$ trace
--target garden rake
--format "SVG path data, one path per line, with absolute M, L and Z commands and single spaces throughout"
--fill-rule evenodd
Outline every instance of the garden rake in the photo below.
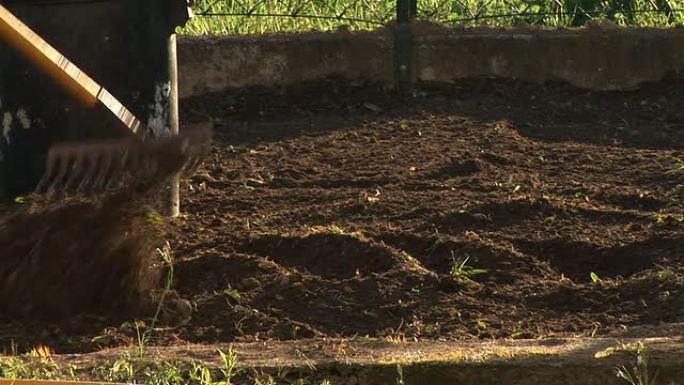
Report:
M 70 143 L 58 143 L 53 145 L 48 152 L 45 171 L 36 188 L 36 192 L 51 194 L 57 192 L 95 193 L 136 181 L 153 184 L 178 172 L 185 174 L 192 174 L 201 163 L 209 148 L 211 129 L 207 126 L 200 126 L 182 134 L 153 140 L 145 140 L 136 136 L 128 138 Z
M 124 138 L 68 143 L 58 143 L 51 146 L 47 156 L 44 173 L 36 188 L 36 193 L 75 192 L 87 193 L 100 191 L 134 181 L 151 183 L 170 176 L 178 172 L 191 173 L 199 166 L 210 148 L 211 129 L 208 125 L 198 126 L 185 131 L 180 135 L 157 138 L 152 137 L 139 119 L 111 94 L 28 27 L 0 4 L 0 37 L 57 82 L 83 105 L 89 108 L 103 107 L 114 115 L 127 132 Z

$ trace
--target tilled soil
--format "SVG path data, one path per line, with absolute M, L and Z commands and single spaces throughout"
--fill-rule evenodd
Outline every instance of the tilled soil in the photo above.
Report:
M 183 217 L 173 222 L 172 248 L 175 253 L 174 302 L 179 314 L 164 318 L 164 327 L 153 334 L 157 343 L 248 341 L 274 339 L 365 336 L 395 339 L 471 339 L 617 335 L 634 327 L 681 321 L 684 316 L 684 264 L 684 219 L 682 209 L 684 178 L 677 170 L 684 158 L 684 98 L 682 82 L 666 81 L 629 92 L 599 93 L 580 90 L 561 84 L 531 84 L 515 81 L 484 79 L 445 85 L 424 84 L 401 93 L 382 85 L 331 80 L 283 88 L 239 90 L 185 101 L 183 117 L 188 123 L 212 118 L 216 123 L 215 145 L 201 172 L 183 184 Z M 79 317 L 61 325 L 7 323 L 0 327 L 0 342 L 7 347 L 11 341 L 51 344 L 64 351 L 82 351 L 132 342 L 136 334 L 130 323 L 109 318 Z

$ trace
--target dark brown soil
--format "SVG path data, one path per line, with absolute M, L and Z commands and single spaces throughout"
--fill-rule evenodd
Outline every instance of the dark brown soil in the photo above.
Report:
M 185 101 L 183 116 L 188 123 L 213 118 L 217 123 L 213 152 L 198 174 L 183 184 L 184 216 L 173 223 L 175 234 L 169 239 L 176 256 L 175 289 L 182 300 L 171 301 L 182 316 L 167 318 L 166 328 L 154 334 L 158 343 L 245 341 L 335 336 L 375 336 L 392 338 L 445 339 L 527 338 L 576 335 L 616 335 L 633 326 L 679 321 L 684 317 L 684 222 L 682 210 L 684 176 L 672 171 L 684 157 L 684 83 L 671 81 L 644 86 L 639 92 L 594 93 L 559 84 L 536 85 L 513 81 L 484 79 L 448 85 L 421 85 L 418 89 L 399 93 L 383 86 L 332 80 L 286 88 L 242 90 Z M 8 347 L 11 341 L 51 344 L 62 351 L 80 351 L 128 343 L 136 336 L 129 323 L 109 318 L 78 318 L 58 326 L 42 323 L 0 326 L 0 343 Z M 189 304 L 194 310 L 190 318 L 183 308 Z M 465 262 L 465 269 L 456 269 L 457 261 Z
M 37 208 L 19 208 L 15 214 L 3 221 L 0 230 L 0 283 L 0 312 L 11 317 L 44 321 L 64 320 L 76 313 L 94 312 L 104 314 L 135 309 L 153 289 L 157 289 L 160 275 L 153 266 L 160 265 L 161 256 L 154 254 L 155 248 L 162 246 L 159 226 L 146 218 L 144 211 L 130 203 L 130 195 L 109 197 L 100 203 L 77 201 L 64 204 L 36 204 Z

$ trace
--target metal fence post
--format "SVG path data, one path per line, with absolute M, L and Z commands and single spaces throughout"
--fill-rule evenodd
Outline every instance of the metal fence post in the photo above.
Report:
M 396 10 L 397 12 L 397 24 L 403 24 L 410 23 L 417 15 L 417 0 L 397 0 Z
M 169 122 L 170 130 L 172 135 L 178 135 L 179 131 L 179 107 L 178 84 L 177 49 L 176 39 L 176 35 L 172 34 L 168 41 L 169 47 L 168 51 L 170 87 L 169 108 Z M 168 215 L 172 217 L 178 217 L 180 213 L 180 175 L 175 175 L 171 178 L 169 188 Z
M 417 0 L 397 0 L 396 9 L 397 14 L 396 16 L 397 20 L 395 30 L 394 52 L 395 72 L 395 79 L 397 83 L 405 83 L 413 81 L 412 66 L 412 41 L 411 22 L 417 15 Z

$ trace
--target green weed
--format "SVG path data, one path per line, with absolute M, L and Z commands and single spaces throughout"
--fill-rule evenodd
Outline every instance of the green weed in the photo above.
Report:
M 684 160 L 674 157 L 673 158 L 674 164 L 672 168 L 666 172 L 666 174 L 675 175 L 680 175 L 684 174 Z
M 231 349 L 226 352 L 218 351 L 222 364 L 214 373 L 209 368 L 194 362 L 185 362 L 170 360 L 148 360 L 125 353 L 112 362 L 106 362 L 88 371 L 75 365 L 68 365 L 61 367 L 50 358 L 33 358 L 28 355 L 19 356 L 0 359 L 0 378 L 12 380 L 63 380 L 74 381 L 78 380 L 149 384 L 158 385 L 232 385 L 235 377 L 243 373 L 244 369 L 238 366 L 237 353 Z
M 402 367 L 400 364 L 397 364 L 396 369 L 397 374 L 396 375 L 396 385 L 405 385 L 403 368 Z
M 158 224 L 162 224 L 164 223 L 164 219 L 157 211 L 153 209 L 149 209 L 146 213 L 146 219 L 151 223 Z
M 60 375 L 58 368 L 54 362 L 49 358 L 31 359 L 27 356 L 19 356 L 15 357 L 10 357 L 0 360 L 0 378 L 4 378 L 12 380 L 30 378 L 39 378 L 49 380 L 59 379 Z
M 368 242 L 369 240 L 362 232 L 358 231 L 349 231 L 335 224 L 332 224 L 318 230 L 325 232 L 336 235 L 342 236 L 346 236 L 350 237 L 355 238 L 362 242 Z
M 145 323 L 141 321 L 135 321 L 134 326 L 136 331 L 137 345 L 139 357 L 142 358 L 145 353 L 145 349 L 152 337 L 152 335 L 158 322 L 167 296 L 171 292 L 174 278 L 174 266 L 173 257 L 170 249 L 170 245 L 167 243 L 163 249 L 157 249 L 164 263 L 168 267 L 165 285 L 159 296 L 156 310 L 149 327 L 145 327 Z
M 675 272 L 672 268 L 664 266 L 659 264 L 655 264 L 656 271 L 656 275 L 659 279 L 664 280 L 671 278 L 675 276 Z
M 231 347 L 228 351 L 224 353 L 222 350 L 218 350 L 219 355 L 223 363 L 223 368 L 221 368 L 221 372 L 225 380 L 224 384 L 231 384 L 230 380 L 235 376 L 240 374 L 243 370 L 237 366 L 238 362 L 237 358 L 237 354 Z
M 594 272 L 591 272 L 590 274 L 590 278 L 593 284 L 597 284 L 597 283 L 601 282 L 601 280 L 599 276 Z
M 98 371 L 106 373 L 104 378 L 108 381 L 117 381 L 130 382 L 134 381 L 135 377 L 135 370 L 130 356 L 126 354 L 122 356 L 112 363 L 108 370 L 100 367 Z
M 465 279 L 469 280 L 473 277 L 477 275 L 486 273 L 489 271 L 486 269 L 480 269 L 471 267 L 467 264 L 470 258 L 467 254 L 462 256 L 456 257 L 453 251 L 451 251 L 451 255 L 452 265 L 450 270 L 450 274 L 453 278 L 458 279 Z
M 636 359 L 636 363 L 630 370 L 626 367 L 624 365 L 616 368 L 616 373 L 617 377 L 632 385 L 657 385 L 656 381 L 657 373 L 651 373 L 649 366 L 646 349 L 642 342 L 640 342 L 626 350 L 633 354 Z
M 226 296 L 230 298 L 239 303 L 241 299 L 241 296 L 238 290 L 234 288 L 229 284 L 228 286 L 223 292 Z

